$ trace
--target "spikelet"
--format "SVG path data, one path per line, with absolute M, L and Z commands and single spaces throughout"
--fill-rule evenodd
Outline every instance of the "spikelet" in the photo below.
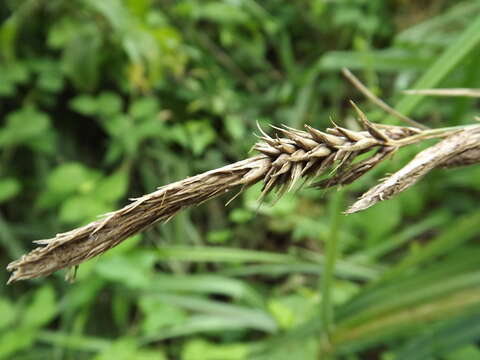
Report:
M 419 129 L 406 127 L 379 125 L 371 123 L 357 106 L 353 104 L 359 116 L 359 121 L 365 131 L 353 131 L 334 124 L 324 132 L 305 124 L 305 131 L 294 129 L 287 126 L 280 127 L 272 126 L 281 136 L 272 137 L 268 135 L 258 126 L 261 134 L 259 142 L 252 148 L 270 159 L 271 165 L 263 178 L 264 185 L 262 190 L 261 199 L 274 189 L 286 189 L 291 190 L 299 179 L 309 180 L 319 176 L 332 169 L 329 178 L 316 183 L 313 185 L 320 188 L 347 184 L 357 179 L 368 171 L 397 149 L 395 145 L 396 141 L 420 133 Z M 372 156 L 357 163 L 353 164 L 354 159 L 359 155 L 376 149 Z

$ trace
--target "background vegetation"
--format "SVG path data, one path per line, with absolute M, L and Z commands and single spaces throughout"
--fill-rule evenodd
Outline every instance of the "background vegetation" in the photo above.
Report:
M 339 75 L 343 65 L 356 72 L 369 88 L 403 112 L 433 127 L 471 123 L 479 108 L 472 99 L 440 99 L 401 96 L 402 89 L 417 87 L 480 87 L 480 1 L 358 0 L 255 1 L 251 0 L 200 1 L 110 0 L 4 0 L 0 7 L 0 267 L 33 248 L 31 242 L 78 226 L 127 203 L 127 199 L 153 190 L 158 186 L 247 157 L 256 122 L 301 127 L 305 122 L 322 129 L 331 120 L 352 126 L 352 112 L 346 101 L 353 98 L 375 122 L 395 122 L 370 104 Z M 0 272 L 0 359 L 170 359 L 193 360 L 290 359 L 480 360 L 480 260 L 479 225 L 480 168 L 476 167 L 452 171 L 436 171 L 397 199 L 382 203 L 365 212 L 345 217 L 339 213 L 383 174 L 399 168 L 421 147 L 412 147 L 345 190 L 324 192 L 307 189 L 287 196 L 274 205 L 258 206 L 259 187 L 251 189 L 224 208 L 231 195 L 209 202 L 129 240 L 103 256 L 81 266 L 74 284 L 65 283 L 60 273 L 48 278 L 6 286 L 7 271 Z

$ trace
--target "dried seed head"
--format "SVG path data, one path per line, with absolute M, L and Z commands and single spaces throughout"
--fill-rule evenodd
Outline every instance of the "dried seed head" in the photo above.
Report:
M 388 144 L 392 140 L 406 140 L 398 146 L 413 142 L 407 137 L 419 133 L 417 129 L 371 124 L 360 111 L 360 117 L 367 131 L 357 132 L 336 126 L 325 133 L 306 125 L 307 132 L 289 128 L 277 129 L 285 138 L 273 137 L 266 134 L 259 126 L 260 140 L 253 148 L 263 154 L 164 186 L 153 192 L 137 199 L 132 203 L 100 220 L 63 234 L 59 234 L 54 238 L 41 241 L 42 247 L 9 264 L 7 269 L 13 272 L 9 282 L 48 275 L 62 268 L 75 266 L 115 246 L 131 235 L 139 232 L 154 223 L 167 221 L 184 208 L 197 205 L 240 186 L 241 190 L 263 180 L 263 186 L 260 201 L 273 189 L 278 190 L 278 197 L 292 188 L 300 179 L 309 180 L 332 169 L 325 181 L 315 184 L 318 187 L 326 187 L 350 182 L 362 175 L 396 149 Z M 352 162 L 357 155 L 373 148 L 379 149 L 374 155 L 356 164 Z M 413 140 L 417 141 L 422 138 L 416 135 Z

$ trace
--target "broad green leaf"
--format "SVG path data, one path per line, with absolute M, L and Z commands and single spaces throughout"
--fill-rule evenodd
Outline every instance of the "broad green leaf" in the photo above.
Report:
M 90 193 L 94 188 L 96 183 L 100 176 L 98 172 L 90 169 L 79 163 L 66 163 L 57 167 L 49 174 L 47 182 L 48 189 L 53 192 L 56 192 L 65 195 L 76 192 Z
M 27 106 L 6 115 L 6 126 L 0 129 L 0 147 L 8 147 L 23 144 L 32 144 L 37 139 L 48 131 L 50 126 L 50 120 L 48 115 L 31 106 Z
M 192 151 L 194 155 L 198 155 L 202 154 L 207 146 L 211 144 L 215 140 L 216 136 L 214 131 L 208 122 L 205 120 L 203 121 L 191 121 L 186 124 L 186 128 L 188 133 L 189 139 L 189 143 Z
M 41 193 L 39 198 L 37 199 L 37 203 L 40 208 L 47 208 L 68 201 L 70 196 L 78 196 L 88 198 L 84 202 L 97 202 L 99 201 L 91 196 L 94 192 L 96 188 L 98 180 L 101 178 L 101 174 L 95 170 L 90 169 L 79 163 L 65 163 L 56 167 L 47 177 L 47 186 L 45 191 Z M 88 209 L 72 209 L 70 214 L 79 213 L 77 214 L 88 212 Z M 102 213 L 90 214 L 90 216 L 100 215 Z M 64 214 L 68 218 L 76 216 Z M 73 201 L 79 202 L 78 199 Z M 90 203 L 89 208 L 92 207 Z
M 7 360 L 15 358 L 12 355 L 21 350 L 27 349 L 31 347 L 35 340 L 36 332 L 38 330 L 28 327 L 24 327 L 18 326 L 13 328 L 9 331 L 0 333 L 0 359 L 5 359 Z
M 72 109 L 77 112 L 84 115 L 90 116 L 95 114 L 98 112 L 99 108 L 97 100 L 93 96 L 87 95 L 79 95 L 72 99 L 69 104 Z
M 73 223 L 80 224 L 89 220 L 93 220 L 100 215 L 108 212 L 112 210 L 110 205 L 99 199 L 93 198 L 90 193 L 89 195 L 75 195 L 70 197 L 62 203 L 59 214 L 59 219 L 65 223 Z
M 133 117 L 139 119 L 153 117 L 157 116 L 160 108 L 158 100 L 152 97 L 144 97 L 137 99 L 130 104 L 129 110 L 129 114 Z
M 95 191 L 96 197 L 106 202 L 115 202 L 123 198 L 127 191 L 128 187 L 129 175 L 127 171 L 121 169 L 109 176 L 99 181 L 95 187 Z
M 51 286 L 45 285 L 38 289 L 35 293 L 31 302 L 23 313 L 21 322 L 23 327 L 32 328 L 39 328 L 49 323 L 56 315 L 58 311 L 58 305 L 55 296 L 55 291 Z
M 17 179 L 13 178 L 2 178 L 4 179 L 0 179 L 0 203 L 5 202 L 14 197 L 20 192 L 21 188 L 21 184 Z
M 103 92 L 97 97 L 96 102 L 97 110 L 100 115 L 106 117 L 114 116 L 122 111 L 123 103 L 121 98 L 119 95 L 112 92 Z
M 8 299 L 0 298 L 0 331 L 1 331 L 12 324 L 12 323 L 15 319 L 17 315 L 17 309 L 14 304 L 11 303 Z

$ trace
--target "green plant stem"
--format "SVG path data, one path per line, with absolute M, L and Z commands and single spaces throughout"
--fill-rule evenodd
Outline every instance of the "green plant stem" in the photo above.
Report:
M 325 246 L 326 246 L 325 253 L 326 253 L 323 274 L 321 281 L 321 296 L 322 300 L 321 305 L 323 328 L 328 339 L 329 335 L 333 329 L 334 321 L 334 312 L 332 298 L 334 279 L 336 261 L 338 257 L 339 229 L 342 218 L 341 210 L 343 206 L 343 190 L 340 190 L 334 194 L 331 200 L 330 213 L 331 217 L 330 228 L 330 233 Z

